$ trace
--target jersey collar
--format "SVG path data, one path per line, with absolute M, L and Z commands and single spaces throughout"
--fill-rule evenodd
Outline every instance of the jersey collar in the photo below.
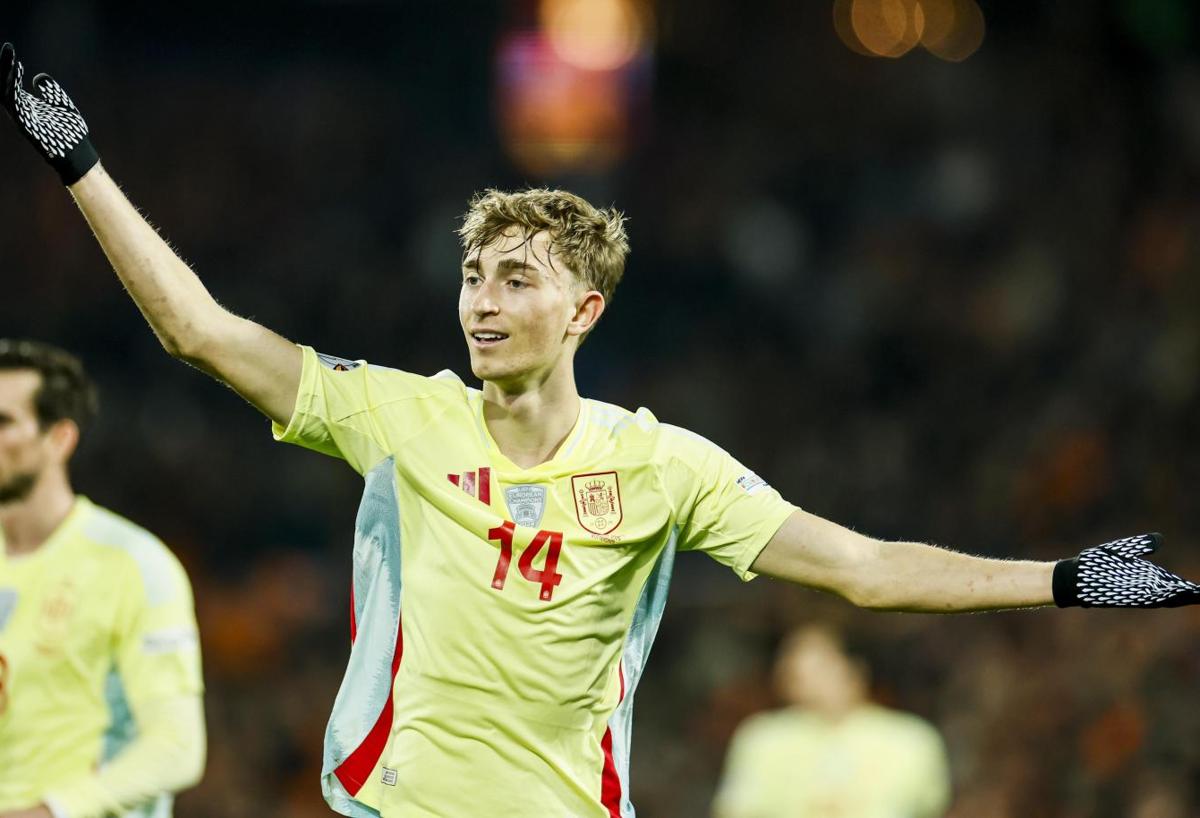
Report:
M 483 417 L 483 396 L 481 390 L 472 390 L 474 401 L 474 415 L 479 436 L 493 464 L 506 473 L 517 473 L 530 477 L 556 472 L 562 464 L 569 461 L 583 439 L 590 415 L 590 401 L 581 397 L 579 412 L 572 429 L 558 449 L 549 460 L 528 469 L 523 468 L 513 462 L 502 452 L 492 436 Z

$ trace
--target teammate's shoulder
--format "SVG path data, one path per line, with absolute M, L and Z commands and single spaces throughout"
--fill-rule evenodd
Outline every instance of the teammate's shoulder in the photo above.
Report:
M 187 583 L 186 573 L 174 553 L 156 536 L 146 529 L 117 513 L 99 505 L 89 503 L 78 531 L 93 551 L 118 562 L 124 562 L 135 567 L 152 603 L 167 599 L 174 595 L 180 582 Z

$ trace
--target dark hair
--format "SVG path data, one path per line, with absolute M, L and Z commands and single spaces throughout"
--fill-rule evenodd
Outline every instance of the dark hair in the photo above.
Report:
M 98 396 L 96 387 L 86 373 L 80 360 L 66 351 L 48 344 L 27 340 L 0 339 L 0 370 L 33 370 L 41 376 L 41 383 L 34 396 L 33 402 L 39 425 L 43 428 L 63 419 L 72 420 L 82 430 L 98 411 Z

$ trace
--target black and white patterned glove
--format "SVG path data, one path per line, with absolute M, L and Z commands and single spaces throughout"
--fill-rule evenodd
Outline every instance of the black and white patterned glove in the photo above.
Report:
M 24 66 L 16 59 L 14 47 L 6 42 L 0 49 L 0 102 L 20 128 L 25 136 L 59 174 L 66 186 L 78 180 L 100 160 L 89 138 L 88 126 L 72 101 L 59 84 L 46 74 L 38 74 L 32 81 L 33 94 L 23 88 Z
M 1057 606 L 1158 608 L 1200 604 L 1200 585 L 1181 578 L 1144 558 L 1155 551 L 1161 542 L 1161 534 L 1151 533 L 1117 540 L 1084 550 L 1077 558 L 1057 562 L 1053 576 L 1053 595 Z

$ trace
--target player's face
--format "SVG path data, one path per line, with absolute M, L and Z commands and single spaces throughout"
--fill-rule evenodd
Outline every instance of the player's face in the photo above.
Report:
M 50 444 L 48 433 L 40 427 L 35 411 L 34 397 L 40 385 L 40 374 L 31 370 L 0 370 L 0 504 L 15 502 L 27 496 L 48 464 L 53 461 L 53 448 Z
M 791 640 L 780 659 L 777 669 L 777 683 L 781 694 L 789 702 L 821 711 L 843 710 L 856 701 L 862 689 L 863 679 L 857 666 L 841 649 L 838 644 L 820 630 L 803 631 Z
M 476 377 L 515 391 L 540 380 L 565 360 L 578 344 L 574 341 L 593 320 L 580 323 L 581 306 L 588 297 L 573 273 L 551 248 L 551 237 L 545 230 L 527 238 L 514 227 L 493 242 L 464 260 L 458 312 Z

